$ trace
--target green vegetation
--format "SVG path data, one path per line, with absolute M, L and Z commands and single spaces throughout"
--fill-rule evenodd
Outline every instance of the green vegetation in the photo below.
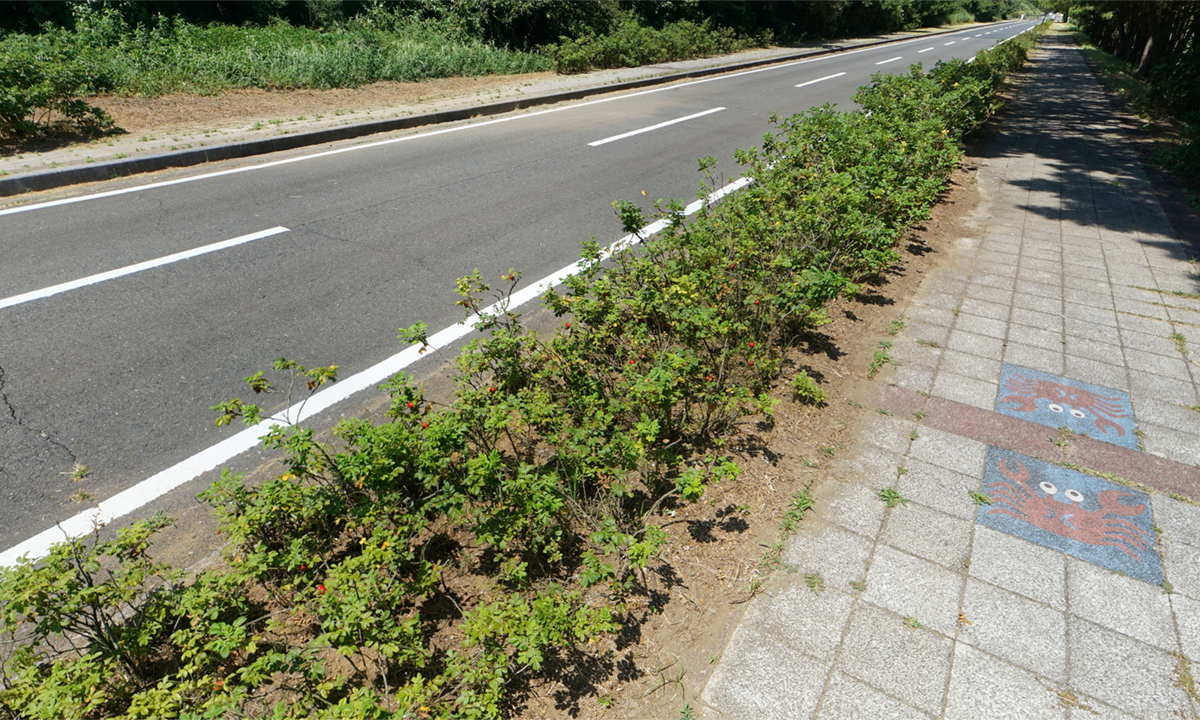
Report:
M 592 68 L 617 67 L 698 57 L 805 38 L 869 35 L 966 18 L 988 19 L 1030 11 L 1028 2 L 1013 0 L 859 0 L 820 3 L 696 2 L 665 3 L 551 0 L 407 0 L 400 2 L 262 0 L 240 3 L 125 0 L 121 2 L 0 2 L 0 140 L 59 130 L 97 134 L 112 128 L 112 119 L 84 100 L 98 93 L 153 96 L 175 92 L 209 94 L 232 88 L 255 87 L 268 89 L 353 87 L 382 80 L 403 81 L 541 71 L 578 72 Z
M 735 481 L 739 469 L 722 450 L 740 418 L 769 412 L 787 349 L 825 319 L 824 306 L 893 264 L 906 229 L 925 217 L 959 158 L 958 141 L 992 112 L 1004 74 L 1023 62 L 1031 34 L 976 57 L 898 76 L 879 75 L 854 98 L 870 114 L 820 108 L 780 121 L 758 150 L 738 153 L 755 183 L 684 222 L 677 201 L 654 205 L 670 227 L 641 246 L 606 252 L 587 242 L 582 271 L 543 300 L 564 325 L 549 338 L 528 330 L 506 304 L 520 276 L 510 271 L 494 290 L 477 273 L 458 282 L 459 303 L 481 334 L 457 356 L 454 396 L 436 404 L 402 372 L 384 385 L 392 403 L 386 421 L 344 420 L 326 441 L 307 428 L 283 423 L 270 430 L 263 443 L 282 454 L 284 474 L 256 486 L 228 474 L 205 493 L 227 541 L 223 565 L 189 575 L 149 558 L 150 540 L 169 520 L 142 521 L 106 540 L 100 533 L 56 546 L 48 558 L 0 571 L 0 707 L 9 717 L 66 719 L 103 717 L 492 718 L 515 715 L 535 687 L 557 681 L 574 688 L 616 658 L 610 637 L 666 603 L 663 515 L 701 498 L 713 483 Z M 310 368 L 284 360 L 245 380 L 254 394 L 311 394 L 337 378 L 337 366 Z M 259 406 L 234 398 L 217 406 L 218 424 L 262 419 Z M 807 492 L 794 496 L 782 520 L 794 526 L 813 502 Z M 647 225 L 641 207 L 615 204 L 628 232 Z M 426 327 L 417 325 L 400 332 L 401 341 L 423 345 Z M 906 501 L 889 488 L 879 494 L 890 505 Z
M 1168 119 L 1180 128 L 1179 141 L 1167 145 L 1159 155 L 1163 164 L 1189 188 L 1193 204 L 1200 208 L 1200 21 L 1195 4 L 1187 2 L 1125 2 L 1079 2 L 1070 8 L 1070 20 L 1099 48 L 1089 55 L 1106 81 L 1128 100 L 1135 111 L 1148 116 Z
M 807 371 L 802 369 L 794 375 L 792 382 L 793 393 L 797 400 L 805 404 L 816 405 L 824 405 L 827 401 L 827 394 L 819 387 L 814 379 L 808 375 Z
M 906 506 L 910 499 L 904 498 L 895 488 L 880 488 L 876 495 L 889 508 L 893 508 L 899 505 Z

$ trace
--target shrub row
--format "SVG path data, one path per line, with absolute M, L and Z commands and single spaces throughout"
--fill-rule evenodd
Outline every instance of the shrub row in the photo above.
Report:
M 755 183 L 684 223 L 674 201 L 654 206 L 670 228 L 605 260 L 595 243 L 585 245 L 583 271 L 543 298 L 562 326 L 548 338 L 529 330 L 503 304 L 520 278 L 512 272 L 493 290 L 477 274 L 459 281 L 460 303 L 470 317 L 498 297 L 501 310 L 478 316 L 479 336 L 458 355 L 454 398 L 436 405 L 403 373 L 385 384 L 392 404 L 387 421 L 347 420 L 324 442 L 308 428 L 282 424 L 264 442 L 281 451 L 287 472 L 255 487 L 227 475 L 204 494 L 228 539 L 224 566 L 188 576 L 149 558 L 150 538 L 167 520 L 142 521 L 106 540 L 92 536 L 56 546 L 48 558 L 0 571 L 0 630 L 8 637 L 0 683 L 0 713 L 9 718 L 214 717 L 494 718 L 516 713 L 532 681 L 579 679 L 615 657 L 604 640 L 633 619 L 632 607 L 665 601 L 651 592 L 650 574 L 663 568 L 661 514 L 700 497 L 711 483 L 734 481 L 739 469 L 721 449 L 742 416 L 770 412 L 787 348 L 806 331 L 825 322 L 823 307 L 897 261 L 896 244 L 911 225 L 925 217 L 960 156 L 957 142 L 995 109 L 1002 77 L 1023 61 L 1031 34 L 975 58 L 896 76 L 878 75 L 854 97 L 865 112 L 839 112 L 825 106 L 775 123 L 760 149 L 739 154 Z M 246 380 L 256 395 L 293 387 L 309 393 L 336 379 L 336 367 L 309 369 L 281 359 L 273 370 L 286 381 L 277 384 L 261 372 Z M 218 405 L 219 423 L 262 418 L 258 406 L 237 399 Z M 627 231 L 644 227 L 643 209 L 625 202 L 615 204 Z M 811 379 L 794 384 L 812 402 L 824 397 Z M 424 326 L 401 331 L 404 341 L 423 342 Z
M 699 24 L 686 20 L 665 24 L 661 29 L 641 24 L 631 15 L 608 32 L 600 35 L 588 35 L 578 38 L 561 38 L 558 44 L 549 46 L 544 50 L 553 59 L 555 70 L 560 73 L 576 73 L 598 68 L 636 67 L 642 65 L 723 54 L 768 45 L 772 42 L 770 34 L 754 37 L 740 35 L 732 29 L 715 27 L 709 22 Z

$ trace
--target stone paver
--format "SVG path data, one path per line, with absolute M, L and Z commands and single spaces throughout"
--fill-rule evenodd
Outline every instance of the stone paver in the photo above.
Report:
M 869 416 L 851 453 L 839 459 L 839 477 L 816 490 L 816 510 L 784 547 L 787 566 L 749 606 L 701 697 L 705 717 L 870 718 L 1200 718 L 1200 700 L 1183 689 L 1186 671 L 1200 677 L 1200 487 L 1200 364 L 1200 301 L 1171 293 L 1200 291 L 1197 278 L 1099 87 L 1068 35 L 1054 32 L 1045 38 L 1002 128 L 984 151 L 976 181 L 981 194 L 976 237 L 962 239 L 925 281 L 905 315 L 909 322 L 892 347 L 901 365 L 878 387 L 879 407 L 892 414 Z M 909 502 L 888 509 L 875 495 L 881 487 L 895 488 Z M 820 574 L 825 589 L 808 588 L 804 575 Z

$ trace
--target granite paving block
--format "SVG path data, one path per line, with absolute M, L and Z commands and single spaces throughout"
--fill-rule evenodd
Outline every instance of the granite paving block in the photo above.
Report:
M 1167 377 L 1131 368 L 1130 379 L 1131 395 L 1152 398 L 1183 405 L 1190 405 L 1197 404 L 1197 388 L 1193 382 Z
M 923 427 L 918 430 L 918 438 L 912 443 L 908 458 L 915 460 L 920 460 L 967 476 L 980 477 L 987 452 L 987 446 L 983 443 L 971 440 L 937 429 Z
M 983 487 L 993 504 L 978 506 L 977 522 L 988 527 L 1051 548 L 1153 585 L 1160 585 L 1163 578 L 1162 562 L 1156 550 L 1149 500 L 1146 494 L 1096 477 L 997 447 L 989 447 Z
M 1063 612 L 987 583 L 971 578 L 967 583 L 962 606 L 964 620 L 960 622 L 959 640 L 1057 682 L 1066 682 L 1066 620 Z
M 823 577 L 827 587 L 848 588 L 851 581 L 861 582 L 867 573 L 867 561 L 871 554 L 873 541 L 818 518 L 807 518 L 801 527 L 785 544 L 781 560 L 801 574 L 817 573 Z
M 952 636 L 956 626 L 959 598 L 964 578 L 960 573 L 883 545 L 877 547 L 866 579 L 866 589 L 862 596 L 863 600 L 896 613 L 903 617 L 910 616 L 929 628 Z
M 1109 336 L 1100 340 L 1091 340 L 1066 333 L 1063 349 L 1065 354 L 1099 361 L 1112 363 L 1119 360 L 1123 363 L 1123 351 L 1119 344 L 1119 338 L 1117 330 L 1113 328 Z
M 1200 506 L 1195 505 L 1156 493 L 1151 499 L 1155 525 L 1159 528 L 1163 537 L 1177 542 L 1200 548 Z
M 1179 540 L 1164 536 L 1161 541 L 1167 578 L 1172 585 L 1174 592 L 1183 594 L 1193 599 L 1200 600 L 1200 548 L 1195 545 L 1186 544 Z
M 873 446 L 865 446 L 855 451 L 852 455 L 838 460 L 838 465 L 846 479 L 863 484 L 874 489 L 894 483 L 896 474 L 895 468 L 905 464 L 905 456 Z
M 883 693 L 839 671 L 835 671 L 831 677 L 816 717 L 820 720 L 878 720 L 885 718 L 892 720 L 930 720 L 932 716 Z
M 1065 556 L 1059 552 L 1011 535 L 983 527 L 977 527 L 974 537 L 969 575 L 1058 610 L 1066 609 L 1066 593 Z
M 1187 364 L 1178 352 L 1171 356 L 1147 352 L 1126 346 L 1125 351 L 1126 362 L 1132 372 L 1139 373 L 1146 372 L 1185 382 L 1191 382 L 1191 374 Z
M 1200 601 L 1180 594 L 1172 594 L 1169 599 L 1176 617 L 1182 653 L 1195 665 L 1194 672 L 1200 672 Z
M 865 681 L 889 695 L 929 713 L 940 713 L 949 670 L 952 640 L 931 630 L 911 628 L 904 624 L 903 617 L 869 605 L 860 605 L 853 613 L 849 629 L 837 665 L 838 669 L 859 680 Z
M 808 587 L 800 576 L 792 576 L 792 582 L 757 599 L 746 612 L 742 624 L 793 649 L 826 663 L 831 663 L 851 612 L 854 597 L 841 590 L 853 592 L 852 588 L 829 588 L 816 592 Z
M 958 518 L 918 504 L 911 502 L 906 505 L 896 507 L 888 513 L 884 531 L 880 537 L 881 541 L 895 548 L 931 561 L 954 570 L 960 570 L 963 558 L 968 556 L 973 525 L 969 520 Z
M 935 378 L 931 394 L 935 396 L 951 400 L 975 407 L 989 409 L 994 406 L 997 392 L 997 386 L 994 379 L 983 380 L 956 374 L 942 369 Z
M 1009 305 L 1013 300 L 1013 290 L 1008 288 L 999 288 L 987 286 L 978 286 L 978 284 L 971 284 L 966 290 L 964 294 L 967 299 L 978 300 L 982 300 L 985 302 L 994 302 L 998 305 Z
M 703 700 L 717 710 L 733 717 L 793 720 L 813 717 L 828 671 L 827 664 L 808 657 L 746 627 L 739 627 L 734 631 L 717 667 L 702 693 Z
M 1135 717 L 1147 720 L 1178 720 L 1190 710 L 1187 696 L 1175 683 L 1176 658 L 1164 651 L 1082 619 L 1068 616 L 1068 623 L 1071 687 L 1078 693 L 1093 697 Z
M 1003 348 L 1003 340 L 1001 339 L 964 331 L 954 330 L 945 344 L 948 348 L 981 356 L 995 358 L 1000 356 Z
M 1179 650 L 1168 596 L 1163 589 L 1070 557 L 1067 562 L 1068 612 L 1169 652 Z
M 1061 333 L 1064 328 L 1064 322 L 1060 313 L 1056 312 L 1051 314 L 1028 309 L 1020 308 L 1013 310 L 1010 321 L 1015 324 L 1023 326 L 1036 328 L 1055 333 Z
M 948 340 L 950 333 L 950 326 L 937 325 L 919 321 L 909 321 L 905 332 L 906 336 L 925 341 L 937 343 L 941 346 L 945 346 Z
M 1014 324 L 1011 328 L 1007 338 L 1010 343 L 1018 343 L 1040 348 L 1058 353 L 1063 352 L 1064 338 L 1062 333 L 1056 330 L 1033 327 L 1022 324 Z
M 1181 360 L 1180 351 L 1170 336 L 1161 336 L 1149 335 L 1131 330 L 1122 330 L 1121 335 L 1122 344 L 1127 348 L 1137 351 L 1163 356 L 1177 360 Z M 1131 359 L 1131 367 L 1134 361 Z
M 1059 301 L 1062 314 L 1067 320 L 1076 320 L 1091 324 L 1108 326 L 1110 335 L 1106 338 L 1115 338 L 1118 324 L 1117 315 L 1114 310 L 1092 308 L 1074 303 Z
M 1063 305 L 1061 299 L 1032 295 L 1016 295 L 1013 300 L 1014 308 L 1018 308 L 1027 309 L 1050 314 L 1061 315 L 1063 310 Z M 1115 317 L 1112 324 L 1116 324 Z
M 1061 285 L 1045 282 L 1046 278 L 1042 278 L 1042 281 L 1032 280 L 1023 275 L 1018 277 L 1015 288 L 1016 295 L 1035 295 L 1056 300 L 1061 301 L 1063 296 L 1063 291 Z
M 1004 340 L 1008 331 L 1007 321 L 969 314 L 964 309 L 959 315 L 954 328 L 955 333 L 963 331 Z
M 1166 402 L 1152 398 L 1134 398 L 1133 402 L 1139 421 L 1175 429 L 1179 432 L 1196 435 L 1200 435 L 1200 413 L 1185 406 L 1174 403 Z
M 1119 390 L 1127 391 L 1129 384 L 1126 368 L 1122 365 L 1111 364 L 1087 358 L 1083 358 L 1067 354 L 1065 358 L 1063 376 L 1070 377 L 1088 378 L 1094 384 Z M 1135 416 L 1140 415 L 1140 405 L 1135 402 Z
M 1000 372 L 1001 364 L 1000 360 L 981 357 L 953 350 L 944 350 L 942 356 L 939 371 L 960 375 L 981 380 L 994 381 Z M 1197 420 L 1200 420 L 1200 414 L 1197 414 Z
M 981 651 L 960 643 L 956 645 L 947 702 L 944 716 L 946 720 L 978 720 L 982 718 L 1009 718 L 1066 719 L 1067 712 L 1060 702 L 1057 693 L 1028 671 L 1013 666 Z
M 1129 393 L 1012 364 L 1006 363 L 1001 370 L 1000 387 L 995 408 L 997 412 L 1053 428 L 1067 427 L 1074 433 L 1137 450 L 1134 413 Z
M 930 366 L 916 365 L 909 364 L 900 366 L 893 371 L 889 381 L 899 386 L 920 392 L 927 393 L 931 391 L 933 385 L 935 374 L 934 368 Z
M 1028 345 L 1017 342 L 1009 342 L 1006 346 L 1003 358 L 1006 363 L 1036 369 L 1042 372 L 1057 374 L 1065 367 L 1063 350 L 1049 350 Z
M 880 529 L 886 506 L 877 499 L 876 490 L 861 484 L 835 480 L 828 480 L 815 486 L 812 491 L 813 497 L 813 511 L 816 516 L 870 538 L 875 537 Z
M 977 298 L 968 294 L 968 298 L 964 299 L 960 307 L 960 324 L 962 314 L 1002 321 L 1007 320 L 1010 312 L 1010 307 L 1009 303 L 994 302 Z
M 1181 431 L 1173 428 L 1146 422 L 1139 424 L 1140 438 L 1145 452 L 1189 465 L 1200 465 L 1200 436 L 1196 432 L 1196 428 L 1190 426 Z
M 974 520 L 975 507 L 970 497 L 970 492 L 979 490 L 980 480 L 978 476 L 965 475 L 918 460 L 910 459 L 906 466 L 908 472 L 899 478 L 896 486 L 901 495 L 915 502 L 935 509 L 961 519 Z
M 914 420 L 880 415 L 876 415 L 865 420 L 860 427 L 859 439 L 866 442 L 892 452 L 902 455 L 906 454 L 911 440 L 910 435 L 916 424 Z

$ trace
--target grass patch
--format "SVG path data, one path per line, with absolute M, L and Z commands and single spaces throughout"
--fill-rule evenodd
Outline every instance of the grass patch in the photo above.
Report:
M 877 497 L 889 508 L 893 508 L 899 505 L 907 505 L 910 499 L 904 498 L 895 488 L 881 488 L 877 493 Z

